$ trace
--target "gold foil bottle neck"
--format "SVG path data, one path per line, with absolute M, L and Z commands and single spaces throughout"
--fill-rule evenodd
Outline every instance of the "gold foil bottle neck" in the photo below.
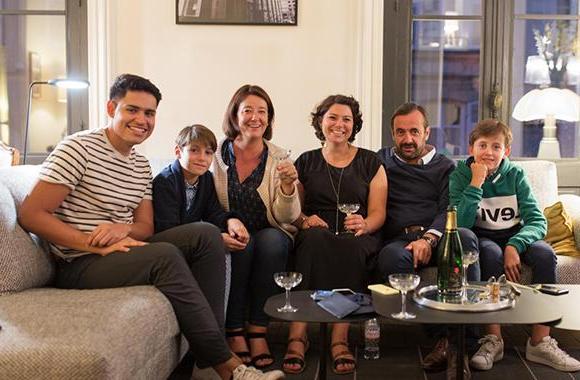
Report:
M 457 210 L 456 206 L 449 206 L 447 210 L 447 216 L 446 225 L 445 229 L 448 231 L 457 230 Z

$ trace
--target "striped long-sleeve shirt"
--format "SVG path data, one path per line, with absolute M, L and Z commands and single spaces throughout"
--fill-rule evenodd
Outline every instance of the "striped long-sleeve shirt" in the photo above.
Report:
M 55 216 L 80 231 L 89 232 L 101 224 L 112 223 L 133 223 L 134 211 L 143 200 L 152 200 L 152 174 L 148 160 L 133 149 L 128 157 L 121 154 L 111 145 L 103 129 L 83 131 L 70 136 L 59 144 L 44 162 L 41 171 L 40 180 L 66 186 L 71 190 L 62 203 L 55 211 Z M 57 256 L 68 259 L 80 256 L 88 253 L 52 244 L 51 251 Z

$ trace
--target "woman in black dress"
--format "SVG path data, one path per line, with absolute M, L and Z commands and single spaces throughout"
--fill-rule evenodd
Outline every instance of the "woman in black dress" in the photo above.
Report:
M 299 182 L 298 186 L 303 212 L 295 224 L 300 230 L 295 242 L 295 269 L 303 274 L 302 289 L 320 289 L 347 288 L 357 291 L 364 291 L 367 284 L 368 265 L 381 247 L 379 232 L 386 216 L 387 178 L 383 166 L 374 152 L 351 145 L 363 125 L 358 103 L 354 98 L 341 95 L 334 95 L 326 98 L 311 115 L 316 135 L 323 144 L 322 148 L 303 153 L 296 161 Z M 352 373 L 357 365 L 348 347 L 348 323 L 333 324 L 331 350 L 334 372 L 338 374 Z M 304 355 L 308 345 L 306 337 L 306 323 L 291 323 L 288 348 L 282 369 L 289 373 L 300 373 L 305 369 Z M 355 203 L 360 205 L 357 212 L 346 216 L 339 209 L 340 203 Z

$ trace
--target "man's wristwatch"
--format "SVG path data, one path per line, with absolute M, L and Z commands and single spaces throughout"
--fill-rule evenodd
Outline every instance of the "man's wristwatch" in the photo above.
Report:
M 439 241 L 435 238 L 429 235 L 424 235 L 420 238 L 427 241 L 432 248 L 435 248 L 438 242 Z

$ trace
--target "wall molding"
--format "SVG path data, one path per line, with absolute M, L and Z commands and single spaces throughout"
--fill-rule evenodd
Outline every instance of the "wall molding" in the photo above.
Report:
M 106 113 L 105 106 L 108 99 L 109 84 L 111 80 L 111 73 L 113 45 L 110 36 L 114 35 L 111 30 L 110 13 L 110 0 L 89 0 L 87 4 L 88 8 L 88 18 L 87 22 L 88 30 L 88 74 L 91 85 L 89 88 L 89 128 L 97 128 L 104 127 L 108 122 L 108 117 Z
M 357 145 L 373 150 L 378 150 L 382 145 L 382 119 L 383 63 L 383 33 L 384 5 L 383 0 L 357 1 L 358 13 L 357 43 L 356 86 L 356 96 L 361 105 L 365 125 L 357 137 Z

